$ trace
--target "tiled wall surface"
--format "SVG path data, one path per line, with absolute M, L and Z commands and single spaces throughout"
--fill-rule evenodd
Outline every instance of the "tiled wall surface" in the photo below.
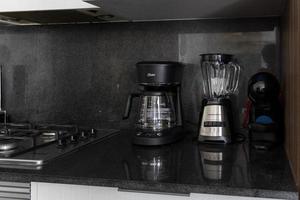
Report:
M 275 72 L 279 70 L 276 57 L 276 32 L 273 27 L 278 25 L 278 19 L 243 19 L 241 20 L 221 20 L 162 22 L 98 24 L 84 25 L 31 26 L 25 27 L 0 27 L 0 62 L 4 67 L 3 71 L 4 83 L 4 106 L 7 110 L 12 121 L 17 122 L 25 121 L 59 123 L 74 123 L 82 125 L 128 127 L 134 122 L 134 116 L 128 121 L 122 121 L 122 114 L 128 93 L 137 91 L 135 71 L 135 63 L 144 60 L 169 60 L 182 61 L 186 64 L 183 85 L 183 102 L 186 121 L 196 124 L 201 100 L 201 81 L 195 73 L 198 69 L 198 54 L 208 51 L 222 51 L 236 54 L 244 69 L 244 74 L 250 75 L 260 68 L 264 64 L 263 54 L 267 55 Z M 244 102 L 245 94 L 245 78 L 240 90 L 241 98 L 240 102 Z

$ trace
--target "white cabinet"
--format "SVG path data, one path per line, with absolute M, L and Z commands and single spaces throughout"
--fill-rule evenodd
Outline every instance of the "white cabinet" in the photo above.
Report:
M 181 196 L 161 194 L 146 193 L 136 192 L 118 191 L 118 188 L 108 187 L 83 186 L 79 185 L 54 184 L 44 183 L 40 183 L 33 182 L 31 185 L 31 200 L 116 200 L 120 199 L 125 200 L 184 200 L 190 199 L 189 196 Z
M 265 200 L 269 200 L 271 199 L 257 198 L 246 197 L 228 196 L 220 195 L 198 194 L 182 195 L 172 194 L 150 193 L 145 192 L 129 191 L 118 190 L 118 188 L 108 187 L 83 186 L 79 185 L 59 184 L 43 183 L 31 182 L 31 200 L 203 200 Z

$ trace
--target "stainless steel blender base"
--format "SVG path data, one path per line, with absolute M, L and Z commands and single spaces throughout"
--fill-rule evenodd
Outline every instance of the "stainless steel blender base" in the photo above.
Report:
M 225 106 L 221 104 L 207 104 L 204 108 L 201 124 L 200 125 L 198 141 L 203 142 L 207 142 L 226 143 L 230 143 L 231 141 L 230 122 L 229 124 L 228 114 Z

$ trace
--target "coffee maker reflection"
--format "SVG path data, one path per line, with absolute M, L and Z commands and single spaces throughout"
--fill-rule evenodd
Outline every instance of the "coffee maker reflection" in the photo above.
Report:
M 201 144 L 198 146 L 199 154 L 200 152 L 201 167 L 204 179 L 215 182 L 227 182 L 231 180 L 233 166 L 236 159 L 236 150 L 234 146 L 229 146 L 209 144 Z
M 133 147 L 133 151 L 137 160 L 138 166 L 138 170 L 140 171 L 139 175 L 142 180 L 151 181 L 175 181 L 178 179 L 181 160 L 181 150 L 175 145 L 164 146 L 158 147 L 145 147 L 134 145 Z

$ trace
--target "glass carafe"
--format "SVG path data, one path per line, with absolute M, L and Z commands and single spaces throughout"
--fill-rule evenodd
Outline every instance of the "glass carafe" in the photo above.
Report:
M 138 118 L 137 123 L 137 127 L 144 130 L 155 131 L 159 131 L 170 128 L 176 126 L 176 117 L 174 103 L 174 99 L 173 101 L 174 96 L 172 93 L 158 92 L 144 92 L 140 97 L 140 106 Z

